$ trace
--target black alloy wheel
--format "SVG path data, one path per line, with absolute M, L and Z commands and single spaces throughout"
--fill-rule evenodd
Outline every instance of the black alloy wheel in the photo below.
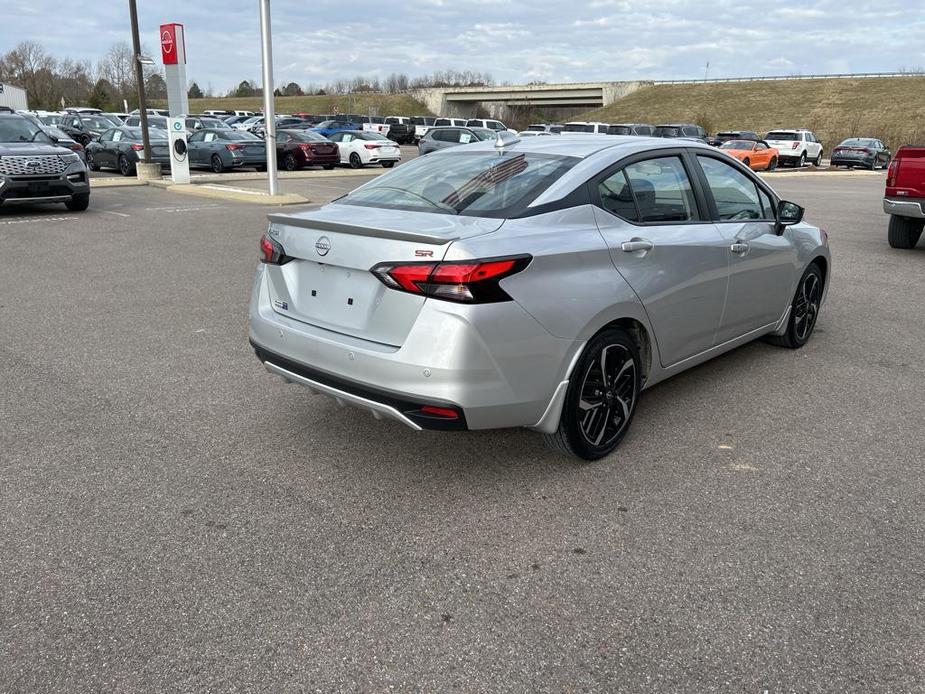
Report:
M 124 176 L 130 176 L 134 173 L 135 169 L 135 165 L 131 162 L 130 162 L 126 156 L 120 154 L 118 161 L 118 166 L 120 173 Z
M 573 370 L 559 425 L 556 433 L 545 436 L 546 441 L 553 449 L 590 461 L 599 459 L 611 453 L 619 444 L 627 432 L 635 412 L 642 381 L 641 362 L 637 346 L 628 333 L 621 329 L 611 328 L 600 332 L 589 344 Z
M 800 281 L 792 304 L 786 332 L 779 336 L 768 336 L 768 341 L 777 345 L 793 349 L 798 349 L 807 343 L 812 334 L 818 318 L 823 294 L 823 278 L 822 273 L 818 265 L 813 263 L 805 271 Z
M 221 173 L 226 169 L 219 155 L 213 154 L 210 162 L 211 166 L 211 170 L 215 173 Z
M 292 152 L 286 154 L 283 164 L 286 171 L 294 171 L 299 168 L 298 162 L 295 156 Z
M 355 152 L 350 154 L 349 159 L 350 166 L 355 169 L 362 168 L 363 164 L 359 154 Z

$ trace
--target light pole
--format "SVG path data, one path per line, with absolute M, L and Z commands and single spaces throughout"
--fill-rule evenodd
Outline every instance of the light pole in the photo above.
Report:
M 271 25 L 269 0 L 259 0 L 262 53 L 262 68 L 265 132 L 268 182 L 268 191 L 270 195 L 278 195 L 275 109 L 273 94 L 273 78 L 271 32 Z
M 133 61 L 136 79 L 139 104 L 140 126 L 142 131 L 143 153 L 142 161 L 147 164 L 150 160 L 151 151 L 146 110 L 146 100 L 143 69 L 144 64 L 153 65 L 154 61 L 141 55 L 136 3 L 136 0 L 129 0 L 132 39 L 133 43 Z

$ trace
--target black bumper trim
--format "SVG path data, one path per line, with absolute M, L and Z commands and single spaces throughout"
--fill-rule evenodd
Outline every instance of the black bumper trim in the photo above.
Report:
M 300 376 L 362 398 L 387 405 L 397 410 L 424 429 L 447 431 L 464 431 L 468 429 L 463 409 L 451 402 L 430 400 L 424 402 L 412 401 L 397 397 L 387 391 L 355 382 L 303 365 L 256 344 L 253 340 L 249 340 L 260 362 L 268 362 Z M 458 419 L 446 419 L 422 413 L 419 408 L 424 405 L 454 409 L 458 414 Z

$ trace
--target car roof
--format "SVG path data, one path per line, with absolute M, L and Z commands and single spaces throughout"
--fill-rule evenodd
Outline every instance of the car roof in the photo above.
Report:
M 586 158 L 606 150 L 612 150 L 620 156 L 638 151 L 684 147 L 696 147 L 709 151 L 715 151 L 715 148 L 693 141 L 680 142 L 672 139 L 615 135 L 607 136 L 575 134 L 567 138 L 528 138 L 524 140 L 516 139 L 502 148 L 506 151 L 539 153 Z M 467 145 L 466 148 L 495 149 L 497 141 L 484 141 Z

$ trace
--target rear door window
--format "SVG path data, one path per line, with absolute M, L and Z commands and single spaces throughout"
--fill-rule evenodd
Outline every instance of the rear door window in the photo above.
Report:
M 628 165 L 624 170 L 637 210 L 638 221 L 644 223 L 675 223 L 691 221 L 698 219 L 697 207 L 690 180 L 681 159 L 675 156 L 644 160 Z

